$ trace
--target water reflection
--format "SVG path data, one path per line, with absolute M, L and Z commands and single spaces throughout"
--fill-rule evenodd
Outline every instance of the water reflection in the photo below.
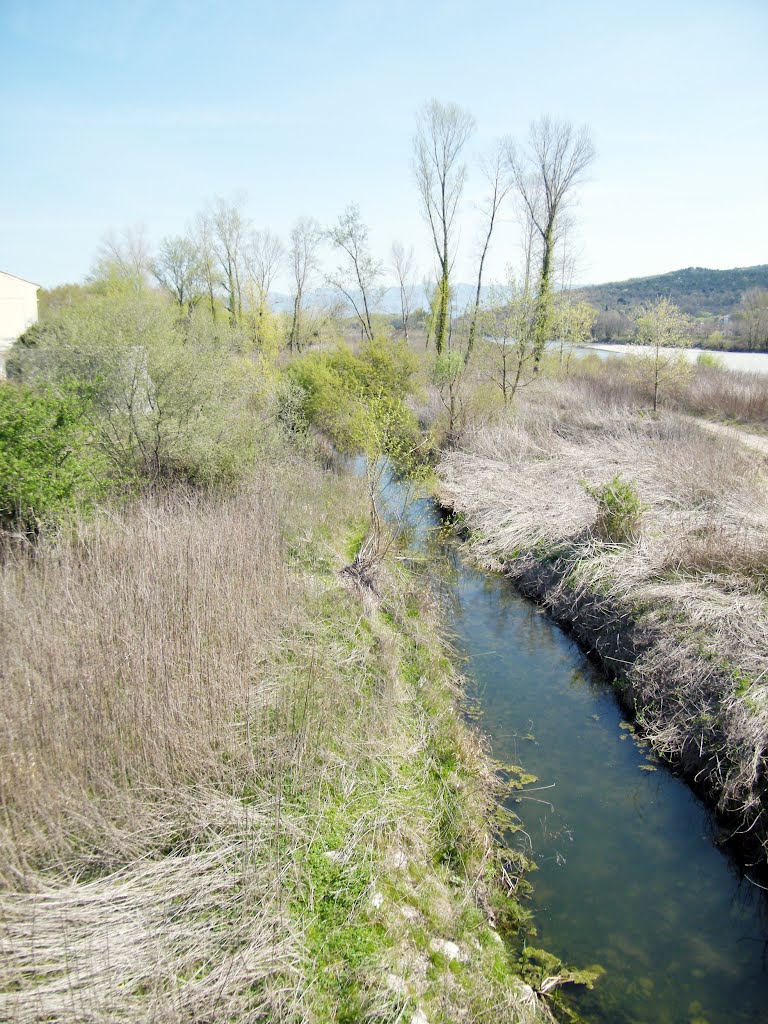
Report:
M 537 942 L 574 965 L 602 964 L 608 972 L 593 991 L 577 991 L 574 1002 L 587 1020 L 609 1024 L 682 1024 L 746 1024 L 768 1019 L 768 976 L 766 972 L 766 902 L 763 893 L 740 877 L 714 841 L 713 820 L 688 787 L 657 762 L 623 719 L 610 685 L 566 635 L 501 577 L 475 570 L 463 562 L 430 502 L 418 501 L 408 511 L 410 538 L 416 551 L 429 556 L 417 563 L 447 604 L 457 647 L 466 660 L 469 695 L 479 706 L 482 723 L 499 761 L 521 763 L 539 782 L 509 804 L 522 820 L 528 840 L 516 835 L 514 842 L 530 842 L 539 868 L 534 877 Z M 397 502 L 398 488 L 388 487 L 388 502 Z

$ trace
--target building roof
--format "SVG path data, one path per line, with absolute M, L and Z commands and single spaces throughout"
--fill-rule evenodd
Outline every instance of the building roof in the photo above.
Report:
M 25 283 L 30 284 L 37 288 L 43 287 L 39 284 L 20 277 L 11 273 L 0 270 L 0 274 L 10 277 L 14 278 Z

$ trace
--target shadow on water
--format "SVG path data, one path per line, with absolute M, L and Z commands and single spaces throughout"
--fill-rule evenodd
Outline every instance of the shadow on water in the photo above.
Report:
M 714 841 L 715 827 L 711 815 L 685 784 L 660 763 L 623 717 L 609 682 L 553 622 L 502 578 L 473 568 L 460 557 L 458 543 L 448 535 L 432 502 L 420 499 L 408 508 L 409 540 L 423 570 L 449 607 L 455 645 L 464 658 L 470 696 L 478 702 L 481 728 L 489 735 L 496 759 L 519 763 L 539 778 L 534 790 L 511 805 L 522 821 L 539 869 L 533 877 L 537 942 L 576 967 L 599 963 L 608 971 L 593 990 L 574 991 L 572 1004 L 587 1021 L 609 1024 L 750 1024 L 768 1020 L 768 976 L 766 969 L 768 926 L 765 894 L 741 877 Z M 384 493 L 388 507 L 396 509 L 401 491 L 391 480 Z

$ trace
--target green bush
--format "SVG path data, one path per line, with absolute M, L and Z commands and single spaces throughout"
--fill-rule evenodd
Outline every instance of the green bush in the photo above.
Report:
M 311 352 L 296 360 L 288 369 L 289 377 L 301 390 L 303 397 L 301 408 L 306 422 L 315 426 L 330 438 L 338 449 L 344 452 L 363 452 L 373 457 L 384 453 L 402 465 L 411 459 L 419 441 L 417 421 L 403 400 L 414 390 L 413 378 L 416 365 L 415 359 L 408 348 L 376 339 L 364 346 L 357 357 L 343 344 L 330 353 Z
M 159 295 L 143 294 L 92 296 L 83 304 L 63 310 L 56 319 L 40 325 L 33 338 L 14 348 L 10 366 L 15 378 L 60 394 L 77 394 L 89 403 L 99 444 L 119 473 L 155 481 L 159 479 L 180 480 L 194 484 L 227 484 L 240 478 L 252 463 L 261 432 L 254 397 L 261 374 L 255 361 L 237 353 L 239 339 L 222 326 L 213 337 L 179 319 L 172 306 Z
M 724 358 L 720 355 L 710 352 L 701 351 L 696 360 L 697 366 L 709 369 L 715 369 L 722 370 L 726 369 L 726 363 Z
M 616 543 L 629 543 L 637 539 L 642 515 L 648 508 L 641 500 L 635 484 L 624 479 L 621 473 L 617 473 L 611 480 L 599 485 L 592 485 L 582 482 L 587 494 L 597 502 L 597 512 L 596 527 L 598 532 L 607 539 Z
M 0 383 L 0 530 L 34 536 L 43 529 L 56 526 L 69 515 L 89 510 L 93 502 L 107 493 L 111 485 L 106 459 L 93 443 L 81 401 L 73 396 L 53 396 L 40 394 L 11 382 Z

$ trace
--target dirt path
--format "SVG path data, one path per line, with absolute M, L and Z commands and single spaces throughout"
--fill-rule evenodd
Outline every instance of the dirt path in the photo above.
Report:
M 768 458 L 768 437 L 751 433 L 745 430 L 693 417 L 686 417 L 704 429 L 724 437 L 729 437 Z

